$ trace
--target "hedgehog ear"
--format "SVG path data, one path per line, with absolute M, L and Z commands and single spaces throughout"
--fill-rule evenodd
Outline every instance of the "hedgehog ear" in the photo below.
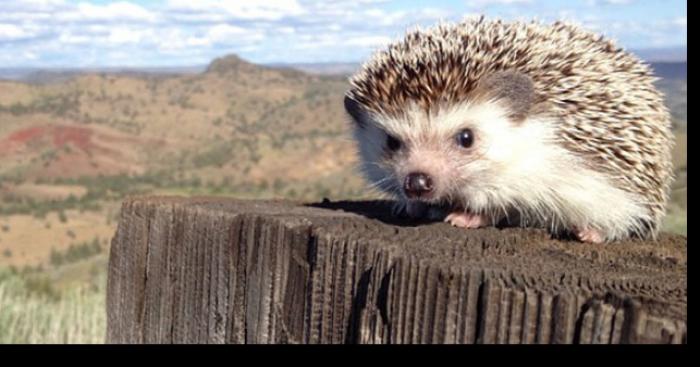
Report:
M 353 119 L 358 126 L 358 127 L 363 128 L 365 127 L 367 119 L 369 118 L 367 111 L 362 107 L 360 105 L 357 101 L 346 95 L 344 99 L 344 105 L 347 112 Z
M 535 93 L 534 84 L 531 78 L 525 74 L 517 71 L 500 71 L 488 75 L 480 79 L 477 86 L 473 92 L 475 96 L 488 99 L 495 99 L 505 101 L 510 111 L 510 117 L 517 121 L 522 121 L 527 117 L 535 101 Z

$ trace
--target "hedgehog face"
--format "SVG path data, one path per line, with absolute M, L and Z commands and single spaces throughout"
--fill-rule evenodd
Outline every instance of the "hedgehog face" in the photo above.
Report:
M 531 136 L 534 130 L 524 127 L 525 122 L 514 119 L 507 105 L 496 100 L 469 102 L 450 108 L 443 108 L 434 113 L 427 112 L 414 105 L 410 106 L 401 117 L 393 117 L 367 113 L 352 113 L 352 105 L 348 110 L 356 119 L 355 137 L 358 142 L 361 160 L 361 167 L 370 182 L 379 189 L 405 200 L 418 200 L 426 203 L 476 209 L 492 205 L 489 194 L 496 185 L 502 185 L 507 168 L 512 167 L 512 163 L 520 161 L 539 143 L 539 136 Z
M 530 80 L 514 73 L 496 73 L 483 80 L 466 101 L 455 105 L 439 106 L 428 111 L 417 103 L 409 103 L 399 116 L 367 111 L 351 99 L 346 97 L 346 109 L 356 122 L 355 137 L 359 144 L 362 169 L 374 186 L 405 200 L 418 200 L 427 203 L 482 210 L 501 203 L 494 203 L 494 192 L 497 186 L 507 185 L 508 170 L 526 160 L 543 142 L 527 118 L 533 95 Z

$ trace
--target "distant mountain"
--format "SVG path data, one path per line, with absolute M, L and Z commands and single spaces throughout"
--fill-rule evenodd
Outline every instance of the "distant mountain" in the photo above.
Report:
M 156 180 L 158 186 L 173 190 L 194 180 L 203 186 L 240 190 L 240 195 L 267 195 L 287 193 L 293 197 L 315 199 L 331 193 L 350 197 L 364 188 L 364 183 L 354 171 L 354 146 L 347 137 L 349 124 L 342 105 L 342 97 L 348 86 L 345 78 L 306 74 L 301 71 L 257 65 L 235 56 L 226 56 L 215 60 L 198 72 L 155 74 L 133 69 L 93 72 L 53 71 L 45 75 L 35 74 L 44 83 L 0 82 L 0 181 L 10 178 L 20 181 L 99 180 L 124 174 L 134 176 L 138 180 Z
M 349 75 L 355 72 L 361 65 L 361 63 L 337 63 L 329 62 L 327 63 L 274 63 L 269 65 L 273 67 L 288 68 L 305 72 L 310 74 L 323 75 Z
M 26 68 L 22 67 L 10 68 L 0 68 L 0 79 L 22 81 L 32 83 L 47 83 L 65 81 L 79 74 L 92 73 L 100 73 L 131 76 L 153 74 L 169 75 L 178 74 L 193 74 L 200 73 L 206 70 L 214 71 L 222 68 L 241 67 L 248 65 L 255 65 L 243 60 L 236 56 L 226 56 L 215 60 L 208 66 L 202 65 L 175 67 L 107 67 L 77 68 Z M 629 50 L 646 61 L 651 63 L 659 76 L 672 79 L 685 78 L 687 74 L 687 47 L 682 47 L 668 48 Z M 349 76 L 361 67 L 361 62 L 323 62 L 321 63 L 271 63 L 257 66 L 295 70 L 314 75 L 334 75 Z
M 183 67 L 101 67 L 79 68 L 37 68 L 33 67 L 25 68 L 21 67 L 13 68 L 0 68 L 0 80 L 9 80 L 20 81 L 30 83 L 53 83 L 65 81 L 82 74 L 111 74 L 128 76 L 156 74 L 160 75 L 191 74 L 199 73 L 205 70 L 205 66 L 185 66 Z
M 648 62 L 653 63 L 676 62 L 687 62 L 687 47 L 683 46 L 677 47 L 656 48 L 642 49 L 633 49 L 629 51 Z
M 687 62 L 655 62 L 650 64 L 654 70 L 656 75 L 664 79 L 674 80 L 679 79 L 687 79 Z
M 672 113 L 674 127 L 684 129 L 687 125 L 687 62 L 661 62 L 661 63 L 651 63 L 656 75 L 661 79 L 655 84 L 665 96 L 666 104 Z
M 222 74 L 244 72 L 252 72 L 261 67 L 245 60 L 236 55 L 227 55 L 227 56 L 216 58 L 208 65 L 205 71 L 207 73 L 217 73 Z
M 670 47 L 667 48 L 633 49 L 629 51 L 647 62 L 653 65 L 658 75 L 664 78 L 685 78 L 687 61 L 687 47 Z M 295 69 L 311 74 L 326 75 L 350 75 L 360 68 L 362 64 L 361 62 L 328 62 L 324 63 L 274 63 L 268 66 Z

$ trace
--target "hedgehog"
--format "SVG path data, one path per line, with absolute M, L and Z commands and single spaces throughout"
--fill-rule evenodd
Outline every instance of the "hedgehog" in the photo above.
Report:
M 513 21 L 492 20 L 481 17 L 453 23 L 442 22 L 429 28 L 409 30 L 403 38 L 379 50 L 349 79 L 350 87 L 343 100 L 357 144 L 360 170 L 372 186 L 396 199 L 395 215 L 443 220 L 463 229 L 497 226 L 502 223 L 545 228 L 553 234 L 573 236 L 581 242 L 603 243 L 630 238 L 657 239 L 673 176 L 671 153 L 673 142 L 669 112 L 653 83 L 657 80 L 649 66 L 611 40 L 566 22 Z

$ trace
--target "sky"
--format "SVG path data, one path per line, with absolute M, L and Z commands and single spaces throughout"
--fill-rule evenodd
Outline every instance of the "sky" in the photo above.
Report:
M 94 67 L 127 66 L 131 67 L 204 65 L 216 57 L 233 53 L 253 62 L 262 63 L 359 62 L 370 56 L 373 51 L 400 37 L 414 26 L 428 26 L 439 21 L 459 21 L 465 17 L 482 15 L 509 20 L 569 21 L 610 37 L 626 49 L 681 47 L 687 45 L 687 8 L 684 0 L 462 0 L 428 1 L 357 0 L 353 1 L 325 0 L 232 0 L 228 1 L 206 0 L 132 0 L 128 1 L 4 0 L 0 2 L 0 67 Z

